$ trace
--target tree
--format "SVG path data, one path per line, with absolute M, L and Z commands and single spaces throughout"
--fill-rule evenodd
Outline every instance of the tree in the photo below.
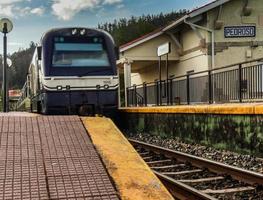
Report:
M 143 15 L 139 17 L 132 16 L 130 19 L 122 18 L 118 20 L 115 20 L 111 23 L 107 22 L 103 24 L 98 24 L 98 28 L 103 29 L 111 34 L 114 38 L 117 45 L 120 46 L 141 36 L 153 31 L 170 23 L 176 20 L 184 15 L 189 11 L 185 10 L 180 10 L 177 12 L 173 12 L 165 14 L 161 13 L 156 15 Z
M 19 49 L 16 53 L 15 51 L 12 55 L 8 55 L 8 57 L 12 60 L 13 66 L 7 70 L 9 83 L 9 89 L 21 89 L 25 83 L 28 70 L 36 45 L 34 42 L 31 42 L 28 48 L 24 49 Z M 2 62 L 2 56 L 0 56 L 0 82 L 2 86 L 2 73 L 1 73 L 3 69 Z

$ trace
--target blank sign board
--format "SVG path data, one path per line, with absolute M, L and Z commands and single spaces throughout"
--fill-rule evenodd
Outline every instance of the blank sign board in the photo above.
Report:
M 168 42 L 164 44 L 159 46 L 157 50 L 157 54 L 159 57 L 170 53 L 171 49 L 170 46 L 171 46 L 169 42 Z

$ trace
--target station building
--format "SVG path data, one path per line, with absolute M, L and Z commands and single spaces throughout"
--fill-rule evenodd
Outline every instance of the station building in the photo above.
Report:
M 229 65 L 250 61 L 259 61 L 263 56 L 263 5 L 262 0 L 217 0 L 196 9 L 165 27 L 156 30 L 124 45 L 120 47 L 120 59 L 117 63 L 119 68 L 124 71 L 124 76 L 125 88 L 145 83 L 150 83 L 159 79 L 160 73 L 163 80 L 169 77 L 179 77 L 188 74 L 217 69 Z M 157 56 L 157 48 L 166 43 L 170 43 L 170 51 L 167 57 L 162 55 L 161 67 L 159 72 L 159 61 L 160 57 Z M 166 68 L 166 59 L 168 59 L 168 71 Z M 126 103 L 127 101 L 127 93 L 126 95 Z

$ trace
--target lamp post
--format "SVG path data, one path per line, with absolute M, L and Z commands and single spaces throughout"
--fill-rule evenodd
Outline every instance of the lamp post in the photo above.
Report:
M 3 112 L 8 112 L 8 98 L 7 77 L 7 72 L 6 74 L 7 68 L 7 33 L 11 32 L 13 28 L 13 24 L 12 23 L 9 19 L 5 18 L 4 18 L 0 20 L 0 31 L 4 34 L 3 41 L 3 80 L 2 84 L 3 96 Z
M 8 76 L 10 69 L 7 69 L 7 73 L 6 80 L 7 84 L 6 82 L 7 87 L 6 85 L 7 89 L 7 96 L 6 97 L 7 101 L 6 108 L 7 106 L 7 111 L 9 111 L 9 76 Z M 8 68 L 11 68 L 13 64 L 12 60 L 11 59 L 7 57 L 7 61 L 6 59 L 7 63 L 6 64 Z

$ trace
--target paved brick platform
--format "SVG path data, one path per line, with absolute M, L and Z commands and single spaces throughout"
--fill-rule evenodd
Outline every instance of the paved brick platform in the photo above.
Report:
M 13 199 L 90 199 L 104 200 L 109 199 L 116 200 L 118 196 L 96 151 L 79 117 L 75 116 L 41 116 L 0 114 L 0 199 L 10 200 Z

